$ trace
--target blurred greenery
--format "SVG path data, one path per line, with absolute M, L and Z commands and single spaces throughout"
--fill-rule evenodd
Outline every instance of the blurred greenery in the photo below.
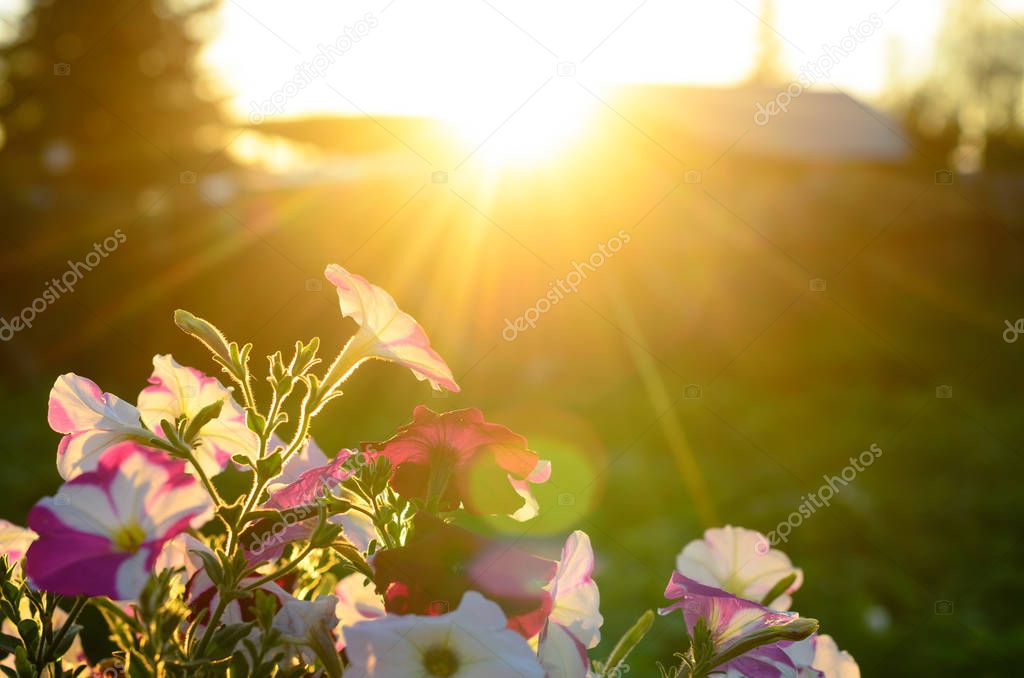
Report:
M 320 274 L 334 261 L 386 288 L 421 322 L 463 386 L 462 394 L 441 399 L 397 367 L 374 363 L 361 370 L 313 428 L 317 440 L 327 451 L 387 437 L 422 402 L 435 409 L 480 406 L 490 420 L 508 424 L 555 464 L 553 479 L 539 490 L 543 516 L 525 526 L 497 519 L 476 525 L 553 556 L 570 529 L 585 529 L 596 546 L 605 625 L 602 657 L 643 610 L 658 607 L 677 552 L 707 527 L 725 523 L 771 531 L 853 456 L 877 443 L 884 455 L 792 533 L 784 549 L 807 576 L 794 604 L 856 657 L 866 675 L 1009 675 L 1024 646 L 1024 625 L 1014 613 L 1023 597 L 1021 501 L 1016 485 L 1024 434 L 1019 418 L 1024 342 L 1004 342 L 1005 321 L 1024 317 L 1019 166 L 936 182 L 949 161 L 927 146 L 914 146 L 911 160 L 897 164 L 755 157 L 646 130 L 605 109 L 591 123 L 587 142 L 542 167 L 495 170 L 475 158 L 437 184 L 432 173 L 456 162 L 424 163 L 412 149 L 392 149 L 382 170 L 357 154 L 345 178 L 289 180 L 217 162 L 188 183 L 180 175 L 219 155 L 219 143 L 192 161 L 154 154 L 141 143 L 121 143 L 110 191 L 89 191 L 90 173 L 37 201 L 45 176 L 10 185 L 0 258 L 0 314 L 9 319 L 118 227 L 128 239 L 0 350 L 1 451 L 8 460 L 0 477 L 0 515 L 22 524 L 32 503 L 59 485 L 53 458 L 59 436 L 46 427 L 46 396 L 55 376 L 71 370 L 130 401 L 143 386 L 158 351 L 213 373 L 213 363 L 170 321 L 174 308 L 186 308 L 217 323 L 232 339 L 255 341 L 257 356 L 290 347 L 296 339 L 320 336 L 328 359 L 352 330 Z M 514 341 L 502 339 L 503 329 L 622 228 L 631 241 Z M 653 675 L 654 660 L 668 660 L 681 640 L 681 619 L 667 616 L 630 659 L 634 675 Z M 389 131 L 363 121 L 355 135 L 360 152 L 380 146 Z M 683 181 L 691 168 L 705 168 L 699 184 Z M 14 160 L 0 156 L 5 175 L 19 173 Z M 951 386 L 952 398 L 936 398 L 940 385 Z M 208 110 L 209 124 L 227 126 Z

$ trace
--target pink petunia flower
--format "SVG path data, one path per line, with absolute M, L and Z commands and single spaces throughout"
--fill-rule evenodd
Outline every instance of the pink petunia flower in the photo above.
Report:
M 212 514 L 213 504 L 203 487 L 191 476 L 185 473 L 185 463 L 131 442 L 123 442 L 112 447 L 100 457 L 96 470 L 84 473 L 65 483 L 54 497 L 43 498 L 29 513 L 29 527 L 40 536 L 28 549 L 25 567 L 28 578 L 41 589 L 65 595 L 107 596 L 119 600 L 136 598 L 154 568 L 155 562 L 167 541 L 190 527 L 202 526 Z
M 219 415 L 199 429 L 199 444 L 195 451 L 196 458 L 205 473 L 212 476 L 224 470 L 233 455 L 241 455 L 254 461 L 258 453 L 258 435 L 247 427 L 243 410 L 234 400 L 229 390 L 216 379 L 205 375 L 197 369 L 181 366 L 169 355 L 158 355 L 153 358 L 154 370 L 149 380 L 150 386 L 143 389 L 138 398 L 138 407 L 143 423 L 160 435 L 160 422 L 166 420 L 171 422 L 183 415 L 191 419 L 205 407 L 219 401 L 224 402 Z
M 580 678 L 586 675 L 590 664 L 586 650 L 596 647 L 600 641 L 600 628 L 604 621 L 599 609 L 600 598 L 597 585 L 592 576 L 594 568 L 594 555 L 588 535 L 581 531 L 575 531 L 567 538 L 554 578 L 547 588 L 552 596 L 552 610 L 548 618 L 548 624 L 540 636 L 538 655 L 548 674 L 548 678 Z
M 373 582 L 360 573 L 353 573 L 340 580 L 336 585 L 333 592 L 337 600 L 335 613 L 338 620 L 337 635 L 338 640 L 337 649 L 341 651 L 345 647 L 344 627 L 363 621 L 380 618 L 386 615 L 383 598 L 376 592 Z
M 349 272 L 337 264 L 330 264 L 325 271 L 325 276 L 337 289 L 342 316 L 353 318 L 360 327 L 356 335 L 349 340 L 330 374 L 341 380 L 364 360 L 376 358 L 394 362 L 409 368 L 418 379 L 428 381 L 435 390 L 460 391 L 449 367 L 436 351 L 432 349 L 426 333 L 412 317 L 400 309 L 389 293 L 360 276 Z
M 840 651 L 834 639 L 830 635 L 823 634 L 812 637 L 814 652 L 813 657 L 812 670 L 808 670 L 800 677 L 811 676 L 823 676 L 823 678 L 860 678 L 861 673 L 858 665 L 852 656 L 846 651 Z
M 658 611 L 664 615 L 680 609 L 690 634 L 702 617 L 709 627 L 715 654 L 721 655 L 754 636 L 774 631 L 791 630 L 795 632 L 816 628 L 815 621 L 800 618 L 794 613 L 778 612 L 718 589 L 700 583 L 674 571 L 665 592 L 666 598 L 675 602 Z M 808 639 L 799 642 L 779 641 L 759 646 L 717 667 L 717 671 L 736 671 L 731 675 L 751 678 L 796 678 L 801 670 L 810 664 L 814 649 Z
M 432 494 L 438 494 L 438 507 L 444 510 L 454 510 L 462 504 L 469 512 L 482 515 L 505 514 L 522 519 L 536 515 L 536 504 L 528 490 L 528 483 L 546 481 L 550 475 L 550 464 L 528 449 L 526 439 L 502 425 L 486 422 L 480 409 L 472 408 L 438 414 L 423 406 L 416 406 L 413 421 L 399 428 L 395 436 L 385 442 L 368 446 L 374 455 L 387 457 L 395 469 L 391 485 L 403 497 L 427 500 Z
M 803 573 L 801 569 L 794 567 L 788 556 L 781 551 L 771 548 L 768 539 L 759 532 L 739 527 L 727 526 L 705 530 L 704 538 L 689 542 L 677 557 L 676 570 L 683 575 L 705 585 L 722 589 L 739 597 L 760 602 L 782 579 L 795 574 L 794 582 L 773 601 L 768 601 L 768 606 L 775 610 L 782 611 L 788 610 L 792 604 L 791 594 L 803 584 Z
M 16 563 L 22 559 L 30 544 L 39 536 L 33 531 L 14 524 L 6 520 L 0 519 L 0 556 L 7 556 L 9 563 Z
M 57 463 L 58 470 L 64 479 L 69 480 L 81 473 L 95 469 L 100 455 L 111 446 L 130 439 L 134 436 L 147 436 L 151 434 L 141 424 L 140 413 L 136 407 L 112 394 L 103 392 L 92 380 L 69 373 L 57 378 L 50 393 L 48 412 L 48 423 L 53 430 L 64 435 L 58 448 Z

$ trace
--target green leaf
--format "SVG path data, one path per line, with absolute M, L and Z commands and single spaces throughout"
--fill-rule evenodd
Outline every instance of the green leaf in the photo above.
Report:
M 761 601 L 761 605 L 768 607 L 780 596 L 786 592 L 795 581 L 798 574 L 794 572 L 776 583 L 769 592 L 765 595 Z
M 222 409 L 224 402 L 223 400 L 218 400 L 204 407 L 192 418 L 184 432 L 184 440 L 188 443 L 192 443 L 198 435 L 200 430 L 219 415 Z
M 38 645 L 41 634 L 41 630 L 39 625 L 34 619 L 22 619 L 17 624 L 17 629 L 25 645 L 25 647 L 34 653 Z
M 246 425 L 251 430 L 262 436 L 266 430 L 267 421 L 265 417 L 253 409 L 247 408 L 245 412 L 246 418 Z
M 708 668 L 714 668 L 744 654 L 757 647 L 782 641 L 798 641 L 806 638 L 818 630 L 819 624 L 817 620 L 809 618 L 797 618 L 787 623 L 769 627 L 750 635 L 734 645 L 727 651 L 713 658 Z
M 65 632 L 60 644 L 50 649 L 50 660 L 53 661 L 60 658 L 69 650 L 75 639 L 84 627 L 78 624 L 71 624 Z
M 653 626 L 655 615 L 653 611 L 647 610 L 622 637 L 613 649 L 605 666 L 603 676 L 617 675 L 614 673 L 632 651 L 643 639 Z
M 197 549 L 191 549 L 190 553 L 196 554 L 203 561 L 206 573 L 214 585 L 220 587 L 224 580 L 224 571 L 219 558 L 215 554 L 205 551 Z
M 247 622 L 243 623 L 228 624 L 218 629 L 214 634 L 209 647 L 206 652 L 206 656 L 215 660 L 229 657 L 236 648 L 243 638 L 247 637 L 255 626 L 255 622 Z

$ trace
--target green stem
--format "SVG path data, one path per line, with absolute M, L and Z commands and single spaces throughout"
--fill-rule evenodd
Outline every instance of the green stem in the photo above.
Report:
M 202 656 L 212 638 L 214 630 L 216 629 L 228 603 L 223 591 L 221 591 L 218 602 L 195 651 L 195 655 Z
M 224 504 L 223 500 L 220 496 L 212 482 L 200 465 L 193 451 L 190 448 L 187 453 L 187 459 L 193 466 L 206 490 L 217 506 L 218 508 Z
M 73 604 L 64 623 L 54 639 L 51 648 L 55 648 L 60 645 L 70 629 L 75 623 L 77 619 L 88 603 L 88 598 L 84 596 L 79 596 Z M 54 657 L 53 661 L 59 661 L 60 657 Z
M 276 570 L 245 586 L 247 590 L 254 590 L 267 583 L 275 580 L 291 572 L 314 549 L 312 543 L 309 543 L 295 558 Z

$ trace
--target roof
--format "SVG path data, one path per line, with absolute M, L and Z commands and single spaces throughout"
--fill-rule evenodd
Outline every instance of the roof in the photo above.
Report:
M 728 88 L 661 85 L 631 85 L 617 88 L 609 103 L 638 127 L 647 124 L 666 136 L 684 136 L 711 147 L 725 149 L 735 144 L 733 152 L 751 155 L 804 159 L 900 162 L 910 157 L 910 147 L 900 124 L 875 108 L 844 93 L 803 90 L 795 97 L 787 93 L 785 85 L 778 87 L 745 86 Z

